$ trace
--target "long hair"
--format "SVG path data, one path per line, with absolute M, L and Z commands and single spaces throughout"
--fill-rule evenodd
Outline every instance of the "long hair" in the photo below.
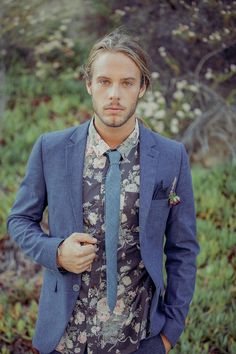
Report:
M 85 80 L 91 81 L 92 78 L 93 64 L 97 57 L 102 53 L 106 51 L 115 52 L 120 52 L 126 55 L 133 60 L 140 70 L 141 74 L 141 81 L 140 85 L 145 84 L 147 89 L 151 83 L 151 77 L 149 65 L 149 58 L 147 54 L 141 47 L 137 41 L 132 38 L 128 34 L 124 32 L 123 28 L 118 28 L 105 36 L 101 39 L 97 41 L 90 51 L 87 61 L 83 69 Z

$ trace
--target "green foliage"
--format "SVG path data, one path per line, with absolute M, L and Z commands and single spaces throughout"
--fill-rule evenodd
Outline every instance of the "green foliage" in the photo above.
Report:
M 3 291 L 0 296 L 0 312 L 2 316 L 4 310 L 4 318 L 0 322 L 0 342 L 1 354 L 6 353 L 17 353 L 22 347 L 25 353 L 31 353 L 31 340 L 33 335 L 35 323 L 37 318 L 37 313 L 38 307 L 37 303 L 39 295 L 39 283 L 40 278 L 26 281 L 26 279 L 15 278 L 13 282 L 13 276 L 7 273 L 5 279 L 1 278 L 2 282 L 4 279 Z
M 24 173 L 27 160 L 32 147 L 39 135 L 47 131 L 58 130 L 71 126 L 76 125 L 90 117 L 92 113 L 86 92 L 84 82 L 77 80 L 69 69 L 61 73 L 56 80 L 49 77 L 44 80 L 40 80 L 33 74 L 29 73 L 20 67 L 17 67 L 8 74 L 6 85 L 6 93 L 10 98 L 8 102 L 7 107 L 1 118 L 0 145 L 0 195 L 2 203 L 0 210 L 0 239 L 4 237 L 5 229 L 5 221 L 10 208 L 14 199 L 13 195 Z M 16 76 L 18 84 L 15 85 Z
M 201 249 L 198 259 L 198 266 L 196 290 L 194 296 L 193 302 L 188 316 L 186 329 L 175 349 L 173 353 L 189 354 L 190 353 L 234 353 L 236 346 L 235 313 L 236 303 L 236 291 L 235 287 L 236 277 L 236 243 L 235 239 L 236 223 L 236 173 L 235 166 L 230 165 L 218 166 L 213 169 L 208 170 L 197 167 L 193 167 L 193 180 L 195 193 L 198 233 L 198 237 Z

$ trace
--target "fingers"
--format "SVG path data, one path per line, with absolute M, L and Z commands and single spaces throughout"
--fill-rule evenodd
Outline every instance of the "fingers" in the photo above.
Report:
M 93 254 L 95 258 L 96 252 L 95 254 L 96 249 L 94 245 L 86 244 L 84 245 L 83 245 L 78 249 L 78 253 L 77 253 L 79 257 L 82 257 Z
M 94 244 L 97 242 L 97 239 L 86 233 L 74 233 L 70 236 L 73 240 L 74 241 Z
M 91 253 L 93 254 L 89 254 L 88 256 L 83 256 L 82 260 L 83 264 L 90 263 L 92 263 L 96 256 L 96 255 L 95 253 Z
M 81 273 L 84 271 L 91 271 L 92 264 L 96 256 L 96 252 L 97 248 L 96 244 L 97 240 L 88 234 L 82 233 L 73 233 L 67 238 L 63 242 L 60 247 L 61 251 L 58 257 L 58 264 L 68 271 L 73 272 L 77 274 Z
M 85 265 L 84 265 L 80 267 L 73 271 L 74 273 L 79 274 L 85 271 L 91 271 L 92 267 L 92 264 L 90 263 Z

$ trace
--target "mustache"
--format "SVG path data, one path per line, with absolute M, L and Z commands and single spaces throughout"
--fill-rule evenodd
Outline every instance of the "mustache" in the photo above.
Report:
M 125 107 L 124 107 L 119 104 L 111 104 L 103 107 L 105 108 L 103 109 L 113 109 L 111 108 L 118 109 L 125 109 Z

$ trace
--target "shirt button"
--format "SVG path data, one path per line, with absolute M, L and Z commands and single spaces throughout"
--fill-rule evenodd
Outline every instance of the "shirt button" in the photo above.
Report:
M 74 284 L 73 287 L 73 291 L 78 292 L 80 289 L 80 285 L 78 284 Z

